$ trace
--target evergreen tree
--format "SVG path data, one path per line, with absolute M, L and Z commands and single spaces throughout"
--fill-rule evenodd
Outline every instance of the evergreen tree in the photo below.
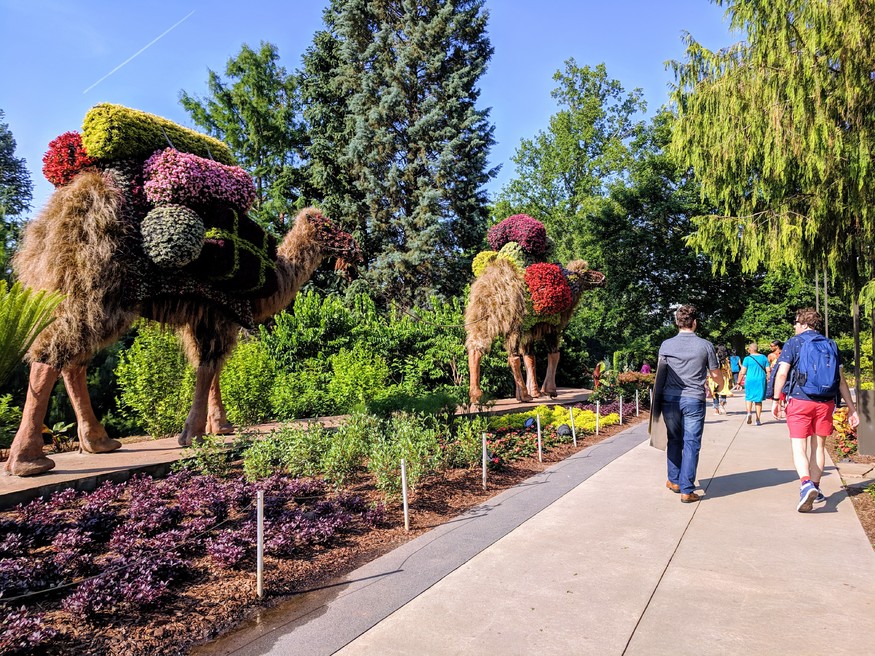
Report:
M 333 0 L 324 15 L 325 30 L 318 32 L 304 59 L 303 87 L 312 142 L 310 175 L 328 215 L 353 228 L 366 256 L 366 278 L 377 295 L 407 305 L 435 294 L 457 295 L 473 250 L 481 243 L 487 220 L 485 184 L 496 172 L 487 168 L 488 151 L 494 140 L 487 110 L 477 109 L 478 82 L 493 51 L 486 34 L 487 13 L 482 0 Z
M 627 93 L 619 82 L 609 77 L 604 64 L 579 67 L 573 58 L 565 62 L 565 71 L 557 71 L 553 78 L 558 84 L 552 93 L 560 108 L 550 119 L 548 128 L 531 139 L 523 139 L 513 158 L 516 168 L 516 177 L 502 189 L 494 212 L 498 220 L 518 212 L 528 213 L 545 223 L 549 234 L 556 244 L 556 257 L 564 261 L 577 257 L 591 257 L 592 242 L 585 225 L 586 215 L 597 212 L 607 195 L 611 183 L 625 176 L 632 159 L 630 143 L 644 126 L 637 114 L 646 110 L 640 89 Z
M 19 217 L 29 210 L 32 197 L 32 184 L 25 160 L 15 156 L 16 142 L 7 124 L 3 122 L 4 112 L 0 109 L 0 278 L 9 278 L 9 261 L 18 238 L 20 227 Z
M 253 175 L 258 192 L 252 215 L 263 225 L 281 234 L 288 229 L 288 220 L 296 207 L 304 207 L 309 196 L 303 170 L 307 138 L 301 115 L 301 107 L 297 78 L 280 65 L 277 47 L 264 41 L 257 52 L 244 43 L 239 54 L 227 62 L 225 73 L 227 82 L 211 69 L 208 76 L 209 96 L 198 98 L 184 91 L 180 91 L 180 102 L 198 126 L 229 145 L 243 168 Z

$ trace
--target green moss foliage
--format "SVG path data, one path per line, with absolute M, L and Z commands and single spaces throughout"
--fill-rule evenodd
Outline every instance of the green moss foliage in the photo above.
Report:
M 82 130 L 82 140 L 85 150 L 90 157 L 103 160 L 130 158 L 144 160 L 157 150 L 171 146 L 178 150 L 218 161 L 225 164 L 235 164 L 235 159 L 228 146 L 218 140 L 177 124 L 167 119 L 141 111 L 109 103 L 101 103 L 91 108 L 85 117 Z
M 178 268 L 186 265 L 198 258 L 203 247 L 205 236 L 205 229 L 203 221 L 193 210 L 177 205 L 168 205 L 155 208 L 148 213 L 143 221 L 141 228 L 144 250 L 153 262 L 163 268 Z

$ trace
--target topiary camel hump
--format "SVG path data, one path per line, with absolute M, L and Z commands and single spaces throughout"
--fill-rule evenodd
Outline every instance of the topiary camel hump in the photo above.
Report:
M 197 372 L 194 401 L 179 440 L 183 446 L 207 432 L 225 432 L 228 428 L 218 384 L 219 370 L 236 343 L 239 326 L 250 326 L 287 307 L 324 257 L 333 255 L 353 262 L 360 255 L 355 241 L 314 208 L 302 210 L 280 245 L 247 215 L 256 194 L 250 175 L 235 165 L 226 144 L 157 116 L 115 105 L 98 105 L 87 114 L 81 136 L 70 131 L 52 142 L 44 160 L 44 174 L 57 187 L 44 209 L 25 227 L 21 245 L 13 264 L 21 282 L 33 288 L 62 292 L 66 297 L 56 310 L 56 321 L 40 334 L 29 351 L 30 381 L 23 416 L 6 464 L 8 473 L 24 476 L 38 474 L 55 467 L 43 454 L 41 430 L 53 384 L 62 375 L 77 417 L 80 449 L 92 453 L 109 452 L 122 446 L 108 435 L 92 411 L 86 385 L 85 366 L 92 355 L 127 331 L 138 316 L 149 317 L 177 329 Z
M 516 389 L 516 398 L 521 401 L 530 401 L 544 393 L 556 397 L 555 375 L 559 360 L 559 343 L 562 332 L 568 324 L 585 291 L 604 284 L 604 275 L 589 268 L 585 261 L 575 259 L 566 266 L 542 261 L 550 249 L 544 225 L 527 215 L 513 215 L 490 229 L 486 238 L 492 250 L 480 252 L 471 264 L 475 275 L 465 313 L 466 341 L 469 363 L 469 397 L 472 404 L 479 403 L 483 394 L 480 385 L 480 360 L 498 336 L 503 339 Z M 543 387 L 538 389 L 532 345 L 536 340 L 544 340 L 548 349 L 548 366 Z M 528 376 L 523 380 L 519 358 L 522 354 Z

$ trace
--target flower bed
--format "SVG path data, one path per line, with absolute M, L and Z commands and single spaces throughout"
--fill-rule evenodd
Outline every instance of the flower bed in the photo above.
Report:
M 25 632 L 30 650 L 54 641 L 63 642 L 62 629 L 65 623 L 134 620 L 208 573 L 233 568 L 253 558 L 255 538 L 255 498 L 258 488 L 265 491 L 266 554 L 279 558 L 296 558 L 307 554 L 313 547 L 330 543 L 340 534 L 371 529 L 381 521 L 382 507 L 370 508 L 360 496 L 329 492 L 322 481 L 273 476 L 254 484 L 237 477 L 225 480 L 184 470 L 161 481 L 139 476 L 124 484 L 107 483 L 93 493 L 81 494 L 69 489 L 54 495 L 47 501 L 37 500 L 3 514 L 0 520 L 0 595 L 7 606 L 0 606 L 4 616 L 24 601 L 33 601 L 28 594 L 56 589 L 39 600 L 54 600 L 58 605 L 55 624 L 48 625 L 38 607 L 21 611 L 0 631 L 0 652 L 6 653 Z M 76 587 L 57 588 L 78 580 Z

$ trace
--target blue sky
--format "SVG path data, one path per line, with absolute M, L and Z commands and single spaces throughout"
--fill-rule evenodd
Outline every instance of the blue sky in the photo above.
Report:
M 238 53 L 243 42 L 255 47 L 264 40 L 275 44 L 288 71 L 297 68 L 314 32 L 322 27 L 322 11 L 328 0 L 254 0 L 248 3 L 219 0 L 112 0 L 0 0 L 0 68 L 3 72 L 0 107 L 17 142 L 16 156 L 25 157 L 34 185 L 34 212 L 44 204 L 53 187 L 41 175 L 41 160 L 49 141 L 67 130 L 79 130 L 87 109 L 100 102 L 113 102 L 155 113 L 186 125 L 192 125 L 178 101 L 180 89 L 200 96 L 205 92 L 208 68 L 223 74 L 227 60 Z M 682 31 L 687 31 L 708 48 L 722 47 L 739 39 L 728 32 L 722 9 L 705 0 L 486 0 L 490 13 L 489 34 L 495 53 L 481 82 L 481 107 L 490 107 L 497 143 L 491 153 L 491 165 L 502 164 L 502 171 L 488 188 L 493 195 L 513 176 L 512 156 L 520 141 L 544 129 L 557 106 L 549 94 L 555 86 L 551 75 L 573 56 L 579 65 L 606 64 L 609 75 L 620 81 L 627 90 L 642 87 L 650 114 L 666 101 L 672 73 L 664 68 L 665 60 L 683 58 Z

